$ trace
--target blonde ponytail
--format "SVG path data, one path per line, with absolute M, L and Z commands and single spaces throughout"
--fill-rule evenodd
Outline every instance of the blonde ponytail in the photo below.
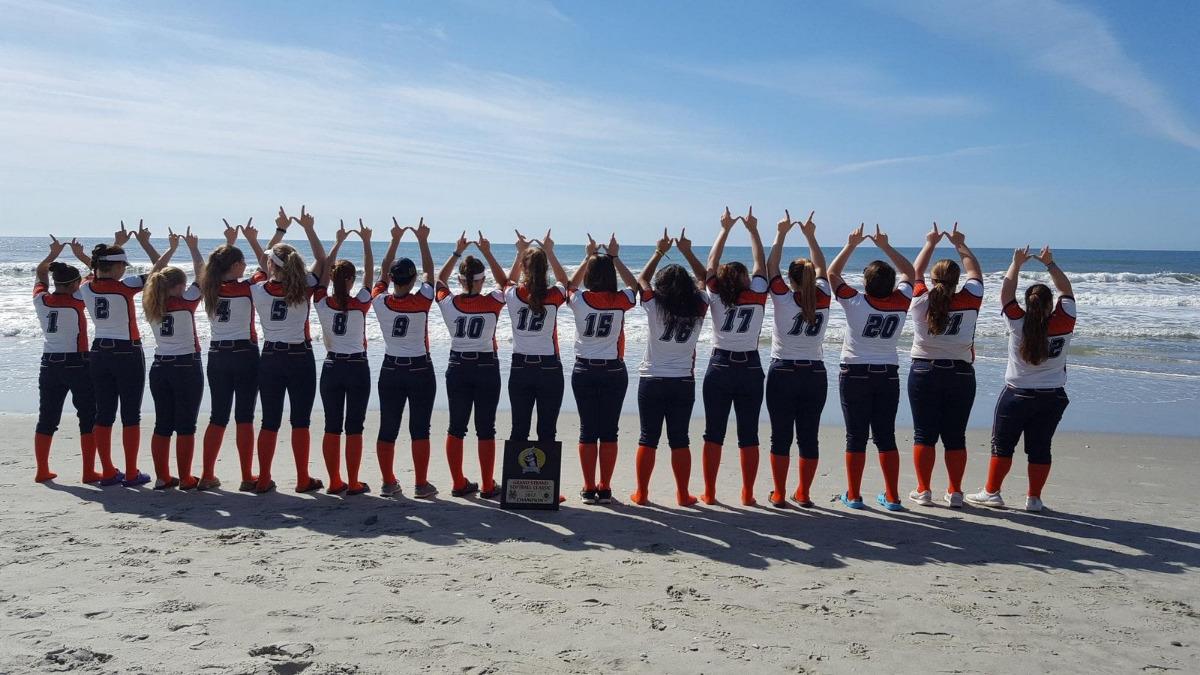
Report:
M 288 305 L 298 305 L 305 302 L 308 297 L 308 272 L 305 268 L 303 259 L 297 251 L 289 245 L 280 243 L 274 246 L 270 251 L 269 255 L 279 259 L 284 264 L 280 265 L 273 261 L 276 279 L 284 288 L 284 298 Z
M 930 335 L 941 335 L 948 327 L 951 302 L 956 290 L 960 275 L 960 267 L 954 260 L 944 259 L 937 262 L 932 269 L 927 308 L 927 325 Z
M 168 302 L 170 298 L 170 290 L 175 286 L 187 283 L 187 277 L 184 271 L 176 267 L 169 266 L 149 275 L 142 296 L 143 311 L 147 321 L 153 324 L 160 323 L 166 315 Z
M 816 269 L 814 263 L 807 259 L 800 258 L 793 261 L 788 267 L 788 277 L 796 291 L 804 322 L 810 324 L 816 321 Z

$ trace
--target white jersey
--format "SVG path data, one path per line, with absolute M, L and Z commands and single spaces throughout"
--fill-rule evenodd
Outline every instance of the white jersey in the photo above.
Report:
M 89 277 L 80 287 L 79 292 L 90 315 L 94 327 L 94 336 L 99 339 L 140 340 L 134 303 L 134 297 L 141 292 L 147 275 L 132 275 L 121 279 L 101 279 Z
M 765 314 L 765 306 L 768 294 L 768 280 L 762 276 L 754 276 L 751 280 L 750 287 L 738 296 L 733 306 L 726 307 L 717 291 L 716 278 L 711 276 L 707 281 L 707 297 L 713 321 L 713 336 L 714 348 L 735 352 L 757 351 L 759 338 Z
M 640 294 L 641 307 L 646 312 L 649 332 L 646 352 L 639 371 L 642 376 L 653 377 L 681 378 L 694 376 L 696 345 L 708 307 L 703 294 L 696 292 L 696 317 L 692 320 L 667 320 L 652 290 L 642 290 Z
M 88 351 L 89 347 L 84 302 L 79 294 L 57 294 L 49 292 L 46 284 L 39 282 L 33 288 L 33 303 L 43 334 L 43 353 L 75 353 Z
M 404 296 L 398 296 L 389 293 L 386 282 L 379 282 L 374 287 L 372 304 L 384 338 L 386 355 L 397 357 L 423 357 L 429 353 L 428 329 L 429 313 L 434 297 L 434 287 L 426 282 Z
M 574 315 L 576 325 L 575 354 L 577 358 L 603 360 L 618 360 L 624 358 L 624 313 L 635 306 L 635 292 L 629 289 L 611 292 L 576 290 L 569 292 L 568 304 Z
M 897 346 L 913 293 L 912 284 L 901 281 L 891 295 L 885 298 L 875 298 L 860 292 L 843 283 L 836 291 L 836 296 L 846 314 L 847 324 L 840 361 L 845 364 L 871 364 L 898 365 Z
M 285 298 L 285 290 L 279 282 L 272 280 L 262 280 L 253 284 L 251 290 L 255 308 L 263 328 L 264 341 L 298 344 L 310 341 L 309 321 L 310 303 L 313 293 L 320 280 L 310 272 L 307 276 L 307 290 L 305 299 L 300 303 L 290 306 Z
M 156 341 L 155 356 L 174 356 L 198 353 L 200 348 L 196 330 L 195 312 L 201 301 L 201 292 L 197 284 L 193 283 L 185 289 L 181 296 L 168 298 L 165 314 L 161 321 L 149 323 Z
M 1076 304 L 1073 296 L 1061 296 L 1049 320 L 1048 337 L 1048 358 L 1040 364 L 1034 365 L 1027 362 L 1022 358 L 1020 352 L 1022 341 L 1025 312 L 1014 299 L 1002 309 L 1009 329 L 1008 359 L 1005 377 L 1006 385 L 1024 389 L 1065 387 L 1066 381 L 1066 356 L 1076 321 Z
M 346 307 L 342 307 L 333 296 L 328 295 L 325 288 L 316 288 L 313 298 L 316 311 L 321 323 L 323 340 L 329 353 L 342 354 L 357 354 L 364 353 L 367 347 L 366 332 L 366 315 L 371 306 L 371 293 L 364 287 L 357 294 L 350 296 Z
M 938 360 L 960 360 L 970 363 L 974 361 L 974 339 L 978 317 L 984 294 L 983 281 L 974 278 L 967 280 L 951 298 L 947 323 L 942 333 L 934 335 L 929 332 L 927 317 L 929 296 L 927 287 L 922 280 L 916 285 L 910 311 L 914 322 L 913 345 L 911 351 L 911 358 Z
M 528 291 L 522 286 L 511 284 L 505 289 L 505 297 L 512 326 L 513 340 L 513 353 L 531 356 L 557 356 L 559 352 L 557 330 L 557 316 L 559 307 L 567 301 L 566 289 L 558 285 L 550 286 L 546 293 L 541 311 L 534 311 L 528 303 Z
M 505 304 L 504 293 L 498 289 L 475 295 L 454 294 L 444 284 L 439 284 L 436 290 L 436 297 L 442 315 L 451 335 L 451 352 L 496 352 L 497 346 L 495 335 L 499 315 Z
M 823 357 L 823 341 L 829 318 L 831 302 L 831 294 L 828 280 L 822 277 L 815 280 L 815 313 L 812 322 L 804 321 L 804 314 L 798 298 L 781 276 L 776 276 L 770 283 L 770 294 L 774 311 L 774 325 L 772 338 L 771 357 L 776 359 L 821 361 Z
M 232 280 L 222 282 L 219 288 L 217 306 L 210 309 L 210 335 L 212 341 L 228 341 L 239 340 L 257 342 L 257 337 L 254 317 L 255 311 L 251 288 L 254 283 L 265 279 L 265 275 L 257 275 L 250 280 Z

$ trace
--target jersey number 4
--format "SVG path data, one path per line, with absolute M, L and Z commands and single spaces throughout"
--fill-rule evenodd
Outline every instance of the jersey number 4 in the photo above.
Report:
M 862 337 L 867 338 L 878 338 L 889 339 L 894 336 L 899 325 L 899 316 L 891 314 L 885 316 L 880 314 L 870 314 L 862 332 Z
M 218 301 L 214 314 L 218 322 L 228 322 L 231 317 L 231 302 L 225 298 Z

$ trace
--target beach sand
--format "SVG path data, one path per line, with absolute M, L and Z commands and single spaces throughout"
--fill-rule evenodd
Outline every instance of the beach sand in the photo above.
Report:
M 31 415 L 0 415 L 0 672 L 60 670 L 217 673 L 490 672 L 1111 672 L 1200 671 L 1200 519 L 1194 509 L 1198 440 L 1060 433 L 1044 513 L 919 507 L 904 513 L 851 512 L 829 501 L 842 485 L 841 429 L 823 428 L 824 461 L 814 486 L 817 510 L 675 506 L 668 453 L 661 449 L 652 489 L 655 506 L 582 507 L 572 416 L 563 415 L 565 508 L 559 512 L 504 512 L 488 501 L 452 499 L 441 444 L 446 415 L 436 414 L 431 478 L 444 492 L 439 501 L 296 495 L 285 432 L 275 464 L 282 491 L 267 496 L 79 486 L 77 432 L 68 428 L 57 434 L 53 463 L 59 482 L 43 487 L 32 482 Z M 623 419 L 621 453 L 615 486 L 622 503 L 632 489 L 637 421 Z M 966 487 L 977 490 L 987 469 L 987 434 L 973 431 Z M 736 449 L 726 447 L 721 496 L 734 502 L 739 479 Z M 1009 503 L 1023 504 L 1024 464 L 1018 461 L 1005 487 Z M 237 485 L 231 432 L 218 470 L 229 488 Z M 396 453 L 406 493 L 413 482 L 406 440 Z M 764 447 L 757 496 L 765 503 L 771 477 Z M 873 457 L 863 483 L 871 497 L 882 485 Z M 369 441 L 364 474 L 377 492 L 378 471 Z M 910 453 L 903 451 L 903 492 L 913 487 Z M 472 440 L 467 439 L 468 474 L 477 477 Z M 315 433 L 312 470 L 324 475 Z M 693 492 L 700 484 L 699 452 L 694 453 Z M 946 486 L 940 456 L 934 494 Z

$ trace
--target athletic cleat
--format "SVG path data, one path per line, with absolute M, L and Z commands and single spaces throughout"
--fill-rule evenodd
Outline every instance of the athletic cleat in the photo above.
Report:
M 904 511 L 906 509 L 900 501 L 892 502 L 888 501 L 886 495 L 880 492 L 877 496 L 877 503 L 889 511 L 896 512 Z
M 197 485 L 197 490 L 204 491 L 215 490 L 221 486 L 221 481 L 217 478 L 205 479 L 201 478 Z M 243 483 L 241 491 L 252 491 L 254 487 L 254 483 L 250 481 L 249 489 L 246 489 L 247 486 Z
M 999 492 L 993 493 L 987 492 L 986 489 L 977 493 L 965 495 L 965 501 L 974 505 L 995 508 L 1003 508 L 1005 503 Z
M 179 479 L 172 477 L 165 481 L 160 479 L 155 481 L 153 488 L 155 490 L 165 490 L 177 487 L 179 484 Z
M 612 489 L 596 489 L 596 503 L 603 505 L 611 504 L 613 500 L 612 497 Z
M 431 499 L 438 494 L 438 489 L 431 483 L 428 482 L 414 487 L 414 497 L 418 499 Z
M 139 471 L 136 477 L 132 479 L 125 479 L 121 481 L 122 486 L 127 487 L 136 487 L 148 483 L 152 480 L 150 476 L 143 472 Z
M 923 491 L 912 490 L 909 495 L 909 499 L 915 503 L 922 506 L 932 506 L 934 503 L 932 499 L 931 491 L 927 490 Z
M 1045 508 L 1043 502 L 1039 497 L 1027 496 L 1025 504 L 1025 511 L 1032 512 L 1041 512 Z
M 318 491 L 324 487 L 324 483 L 320 479 L 312 478 L 310 477 L 307 485 L 303 486 L 297 485 L 296 492 L 299 493 L 306 493 Z
M 473 482 L 468 481 L 462 488 L 452 489 L 451 494 L 455 497 L 465 497 L 474 494 L 478 492 L 478 484 Z
M 117 471 L 112 477 L 106 478 L 102 477 L 98 484 L 105 487 L 118 485 L 119 484 L 123 484 L 124 480 L 124 473 L 120 471 Z
M 943 501 L 951 508 L 959 509 L 963 507 L 964 500 L 964 496 L 962 492 L 956 492 L 952 493 L 946 493 L 943 497 Z
M 347 495 L 359 495 L 369 493 L 370 489 L 368 484 L 364 482 L 358 482 L 358 483 L 348 488 L 346 492 Z
M 854 499 L 850 499 L 847 493 L 842 493 L 839 498 L 842 504 L 848 508 L 858 510 L 864 509 L 865 507 L 864 503 L 861 497 Z
M 268 479 L 265 483 L 261 480 L 255 481 L 254 485 L 253 492 L 257 494 L 265 494 L 274 491 L 276 488 L 276 482 Z
M 386 497 L 402 496 L 402 488 L 398 481 L 396 482 L 384 483 L 381 487 L 381 496 Z
M 580 496 L 583 503 L 587 505 L 595 505 L 598 497 L 596 490 L 587 490 L 585 489 L 580 491 Z

